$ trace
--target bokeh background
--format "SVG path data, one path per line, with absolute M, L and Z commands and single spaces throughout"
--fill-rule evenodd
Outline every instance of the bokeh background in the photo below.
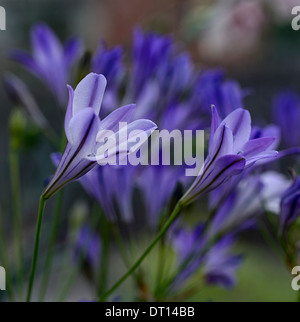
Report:
M 104 39 L 109 46 L 120 44 L 126 48 L 128 56 L 132 38 L 133 27 L 140 26 L 144 29 L 172 35 L 181 49 L 190 52 L 196 65 L 200 67 L 222 67 L 228 77 L 235 79 L 250 92 L 245 101 L 245 107 L 251 110 L 258 117 L 268 117 L 273 97 L 278 91 L 292 89 L 300 93 L 300 32 L 293 31 L 291 27 L 291 8 L 298 3 L 292 0 L 249 0 L 245 1 L 223 0 L 102 0 L 1 0 L 0 5 L 5 7 L 7 14 L 7 31 L 0 31 L 0 76 L 9 71 L 17 73 L 34 90 L 34 94 L 46 115 L 55 123 L 55 118 L 64 116 L 58 114 L 55 101 L 40 82 L 8 59 L 10 51 L 15 48 L 30 49 L 30 29 L 36 22 L 45 21 L 64 40 L 71 35 L 78 35 L 83 39 L 86 47 L 92 51 L 96 49 L 100 39 Z M 245 253 L 245 261 L 239 273 L 239 282 L 237 287 L 230 291 L 225 291 L 215 288 L 206 289 L 193 300 L 250 301 L 293 301 L 296 296 L 291 287 L 291 275 L 273 253 L 257 232 L 245 235 L 239 242 L 238 249 Z M 47 155 L 53 150 L 44 141 L 37 138 L 33 143 L 34 153 L 30 145 L 23 152 L 21 158 L 22 212 L 23 213 L 24 249 L 31 253 L 39 197 L 45 177 L 52 174 L 54 169 Z M 7 239 L 10 240 L 11 224 L 9 218 L 11 211 L 11 201 L 8 159 L 9 132 L 8 121 L 12 106 L 1 85 L 0 90 L 0 194 L 1 214 Z M 71 210 L 71 217 L 63 213 L 60 232 L 62 246 L 64 242 L 64 229 L 79 212 L 89 212 L 89 198 L 84 198 L 82 188 L 75 183 L 67 187 L 63 209 Z M 69 300 L 89 297 L 89 284 L 79 278 Z M 117 272 L 123 268 L 116 253 L 112 258 L 112 270 Z M 44 228 L 45 233 L 50 219 L 52 202 L 46 212 Z M 125 283 L 121 291 L 125 294 L 129 291 Z M 55 280 L 55 270 L 60 268 L 57 263 L 53 273 Z M 60 253 L 58 252 L 56 262 L 60 262 Z

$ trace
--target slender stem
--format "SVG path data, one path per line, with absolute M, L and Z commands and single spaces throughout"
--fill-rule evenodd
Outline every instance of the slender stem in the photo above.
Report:
M 61 289 L 61 291 L 58 297 L 57 303 L 58 302 L 63 302 L 66 298 L 79 275 L 82 267 L 84 263 L 84 256 L 81 256 L 79 260 L 79 264 L 75 267 L 70 274 L 65 280 Z
M 39 299 L 40 301 L 44 301 L 47 290 L 48 285 L 52 267 L 52 263 L 54 252 L 55 243 L 57 238 L 59 226 L 60 217 L 61 213 L 61 209 L 63 201 L 63 190 L 59 192 L 58 193 L 55 200 L 54 210 L 54 214 L 51 227 L 49 245 L 46 257 L 45 268 L 39 294 Z
M 107 282 L 108 274 L 109 260 L 110 238 L 110 226 L 105 217 L 105 216 L 101 210 L 100 217 L 100 233 L 102 241 L 102 247 L 101 258 L 99 275 L 98 282 L 98 296 L 100 297 L 103 293 L 105 291 Z
M 157 258 L 158 259 L 157 263 L 156 276 L 156 281 L 155 294 L 159 288 L 159 286 L 161 282 L 163 279 L 165 267 L 165 241 L 163 237 L 160 242 Z
M 19 289 L 21 289 L 24 281 L 23 253 L 22 248 L 22 222 L 21 207 L 20 184 L 19 157 L 17 149 L 16 149 L 11 142 L 10 149 L 10 161 L 11 183 L 12 195 L 13 199 L 12 206 L 13 217 L 14 237 L 14 246 L 16 258 L 17 268 L 17 278 Z
M 46 200 L 43 195 L 40 198 L 40 199 L 37 224 L 36 228 L 36 232 L 34 248 L 31 270 L 28 288 L 26 300 L 28 301 L 26 302 L 30 302 L 31 298 L 32 290 L 33 287 L 36 270 L 37 263 L 38 259 L 39 248 L 40 240 L 41 229 L 43 217 L 46 201 Z
M 129 269 L 131 266 L 131 261 L 127 253 L 126 247 L 124 245 L 124 241 L 122 237 L 118 227 L 117 228 L 116 224 L 112 223 L 111 226 L 111 230 L 117 246 L 120 253 L 123 261 L 127 269 Z
M 109 290 L 100 298 L 100 301 L 104 301 L 129 277 L 131 276 L 142 263 L 150 253 L 152 250 L 160 240 L 166 233 L 170 227 L 177 218 L 183 206 L 179 203 L 178 203 L 171 215 L 157 236 L 146 250 L 136 262 L 120 280 Z

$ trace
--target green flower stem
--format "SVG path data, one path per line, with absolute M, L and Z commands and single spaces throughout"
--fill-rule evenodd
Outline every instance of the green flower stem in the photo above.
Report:
M 154 240 L 146 250 L 136 262 L 120 280 L 109 290 L 100 298 L 100 301 L 105 301 L 122 283 L 127 280 L 128 276 L 129 278 L 143 262 L 151 252 L 152 250 L 166 233 L 170 227 L 177 218 L 181 211 L 183 207 L 180 202 L 179 202 L 175 208 L 171 215 L 157 236 Z
M 157 293 L 157 289 L 158 290 L 162 280 L 163 280 L 165 268 L 165 238 L 162 238 L 160 241 L 159 248 L 157 256 L 158 260 L 157 260 L 156 279 L 155 294 Z
M 57 195 L 55 201 L 54 209 L 54 213 L 53 217 L 52 224 L 50 231 L 50 235 L 49 246 L 47 252 L 45 264 L 45 268 L 41 285 L 39 295 L 39 299 L 41 302 L 44 301 L 47 290 L 48 285 L 52 267 L 52 263 L 54 252 L 55 243 L 57 238 L 59 228 L 59 224 L 63 199 L 63 191 L 59 191 Z
M 122 258 L 123 262 L 125 266 L 128 270 L 131 268 L 132 262 L 125 246 L 124 245 L 124 241 L 121 234 L 119 229 L 116 224 L 111 224 L 111 230 L 118 249 Z M 142 271 L 132 273 L 135 280 L 136 284 L 138 288 L 141 288 L 141 286 L 145 285 L 143 279 L 143 275 Z
M 11 182 L 12 195 L 13 199 L 12 206 L 13 217 L 14 237 L 14 247 L 16 256 L 17 270 L 17 280 L 19 288 L 21 290 L 23 285 L 24 279 L 23 254 L 22 245 L 22 222 L 21 207 L 20 184 L 19 156 L 17 148 L 16 148 L 11 141 L 10 150 L 10 154 L 9 158 L 10 162 Z
M 69 275 L 62 284 L 61 290 L 58 297 L 57 302 L 63 302 L 67 297 L 70 291 L 77 279 L 84 264 L 84 256 L 80 256 L 78 263 Z
M 30 303 L 32 292 L 32 290 L 34 282 L 38 257 L 40 240 L 40 236 L 42 224 L 43 217 L 46 201 L 46 200 L 43 194 L 40 198 L 39 208 L 38 215 L 35 240 L 33 257 L 30 276 L 27 294 L 26 301 Z
M 117 246 L 120 253 L 123 261 L 127 269 L 129 269 L 131 266 L 131 261 L 128 254 L 125 246 L 124 245 L 124 241 L 122 237 L 118 227 L 117 228 L 116 224 L 112 223 L 111 226 L 111 230 Z
M 102 242 L 101 260 L 100 265 L 99 275 L 98 282 L 98 296 L 101 296 L 105 290 L 108 277 L 109 257 L 110 251 L 109 253 L 110 247 L 110 226 L 105 217 L 105 216 L 101 210 L 100 217 L 100 234 Z

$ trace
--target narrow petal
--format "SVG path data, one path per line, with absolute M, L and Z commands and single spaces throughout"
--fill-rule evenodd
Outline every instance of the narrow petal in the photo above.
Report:
M 135 136 L 131 136 L 132 141 L 133 141 L 140 136 L 139 135 L 141 132 L 146 133 L 148 137 L 150 136 L 155 129 L 157 129 L 157 125 L 151 121 L 149 120 L 143 119 L 139 119 L 129 124 L 127 128 L 127 135 L 128 136 L 124 135 L 123 136 L 125 129 L 121 129 L 118 133 L 119 138 L 118 143 L 119 148 L 121 151 L 124 150 L 124 144 L 126 144 L 129 136 L 131 132 L 135 131 Z M 140 143 L 140 147 L 145 141 L 144 141 Z
M 41 72 L 40 68 L 32 57 L 28 54 L 24 52 L 19 50 L 15 50 L 10 54 L 10 58 L 15 61 L 21 64 L 36 76 L 39 77 L 40 77 Z
M 127 105 L 119 108 L 114 111 L 101 121 L 100 125 L 99 130 L 110 130 L 116 133 L 119 129 L 119 124 L 120 122 L 124 122 L 128 123 L 132 122 L 133 117 L 135 109 L 135 104 L 130 104 L 132 105 Z
M 73 108 L 74 92 L 73 88 L 71 86 L 67 85 L 68 90 L 69 94 L 69 101 L 65 116 L 64 125 L 65 131 L 67 138 L 71 140 L 71 134 L 69 130 L 69 127 L 70 121 L 73 115 L 72 113 Z
M 226 124 L 231 130 L 233 134 L 234 138 L 234 146 L 235 152 L 239 152 L 239 151 L 245 143 L 249 140 L 251 132 L 251 118 L 250 113 L 246 110 L 240 108 L 235 110 L 231 113 L 223 120 L 222 124 Z
M 225 155 L 217 160 L 212 170 L 203 180 L 202 185 L 205 192 L 211 191 L 230 178 L 235 175 L 239 174 L 245 167 L 246 162 L 244 158 L 238 155 Z
M 56 153 L 52 153 L 50 156 L 52 162 L 57 168 L 59 164 L 62 157 L 62 154 L 59 152 L 54 152 Z
M 264 137 L 262 138 L 254 139 L 247 142 L 244 146 L 240 154 L 241 154 L 246 158 L 252 157 L 260 153 L 265 151 L 272 145 L 275 140 L 275 138 L 273 137 Z
M 69 39 L 64 48 L 64 59 L 65 65 L 69 68 L 74 64 L 81 54 L 83 50 L 83 47 L 81 41 L 77 38 L 74 37 L 74 38 Z
M 19 78 L 13 74 L 9 73 L 4 75 L 4 86 L 8 94 L 12 100 L 19 104 L 23 105 L 29 114 L 35 122 L 41 129 L 45 129 L 49 128 L 49 124 L 47 120 L 41 111 L 40 108 L 29 90 L 26 84 Z
M 93 108 L 96 115 L 99 115 L 101 105 L 104 93 L 106 86 L 106 80 L 104 76 L 100 74 L 91 73 L 87 76 L 80 82 L 75 91 L 73 107 L 73 115 L 74 115 L 83 109 L 89 107 Z
M 212 144 L 212 141 L 215 133 L 220 124 L 220 118 L 218 114 L 218 112 L 215 106 L 213 104 L 211 108 L 212 113 L 212 117 L 210 133 L 209 144 L 209 152 L 210 152 Z
M 80 144 L 80 143 L 85 136 L 92 123 L 95 118 L 97 118 L 92 108 L 86 108 L 81 111 L 71 118 L 70 122 L 69 122 L 67 134 L 69 135 L 68 137 L 68 141 L 71 145 L 72 146 Z
M 216 131 L 213 137 L 211 145 L 210 157 L 209 161 L 211 162 L 224 155 L 233 153 L 233 144 L 234 140 L 232 132 L 226 125 L 221 125 Z
M 272 151 L 268 151 L 261 153 L 249 158 L 247 158 L 246 166 L 249 167 L 253 165 L 254 163 L 259 162 L 260 165 L 262 161 L 262 160 L 269 159 L 272 161 L 272 159 L 277 159 L 278 155 L 279 155 L 278 151 L 276 151 L 270 150 Z
M 33 53 L 34 58 L 43 66 L 49 64 L 49 59 L 52 61 L 59 61 L 62 56 L 63 49 L 61 44 L 57 37 L 51 29 L 45 24 L 36 24 L 32 30 L 31 36 Z
M 181 200 L 181 203 L 188 204 L 195 200 L 199 196 L 204 193 L 206 193 L 216 188 L 220 185 L 225 182 L 233 176 L 240 174 L 244 170 L 246 161 L 243 157 L 236 155 L 225 155 L 217 160 L 214 165 L 212 169 L 202 177 L 200 181 L 199 181 L 198 177 L 191 187 L 183 197 Z

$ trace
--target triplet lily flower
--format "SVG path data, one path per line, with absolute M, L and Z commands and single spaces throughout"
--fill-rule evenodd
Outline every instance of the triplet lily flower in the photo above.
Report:
M 94 268 L 98 263 L 101 252 L 102 245 L 101 244 L 101 240 L 98 234 L 93 231 L 89 226 L 85 225 L 80 228 L 75 246 L 74 253 L 74 258 L 76 262 L 84 261 L 84 262 Z
M 34 121 L 41 129 L 45 129 L 49 128 L 49 124 L 47 120 L 41 111 L 36 101 L 30 92 L 26 84 L 18 77 L 10 73 L 6 73 L 3 79 L 3 83 L 7 93 L 13 102 L 17 105 L 22 105 L 26 109 L 28 113 Z
M 293 147 L 298 147 L 300 144 L 300 131 L 299 127 L 300 111 L 300 98 L 296 93 L 292 92 L 285 92 L 277 95 L 274 100 L 273 104 L 274 114 L 274 118 L 276 122 L 280 127 L 281 131 L 282 139 L 284 146 L 288 148 Z
M 65 45 L 62 44 L 54 33 L 46 24 L 41 23 L 34 26 L 31 33 L 32 56 L 25 52 L 18 50 L 14 51 L 11 56 L 13 60 L 17 61 L 30 71 L 33 74 L 42 80 L 49 88 L 60 104 L 64 104 L 66 100 L 66 95 L 65 84 L 69 82 L 73 65 L 74 65 L 80 56 L 82 51 L 82 46 L 80 41 L 76 38 L 72 38 L 67 41 Z
M 240 174 L 244 169 L 251 166 L 260 160 L 268 158 L 275 158 L 279 152 L 268 149 L 276 139 L 273 137 L 263 137 L 256 139 L 250 139 L 251 131 L 251 117 L 248 111 L 240 108 L 233 111 L 221 122 L 219 116 L 215 107 L 213 105 L 212 110 L 212 119 L 208 155 L 198 176 L 192 185 L 181 200 L 182 204 L 188 204 L 193 201 L 199 196 L 216 188 L 225 182 L 233 176 Z
M 281 232 L 282 232 L 295 222 L 296 219 L 300 217 L 300 177 L 298 176 L 294 181 L 292 185 L 284 192 L 281 199 L 280 212 L 280 226 Z
M 204 228 L 203 225 L 197 225 L 194 229 L 180 228 L 176 229 L 170 233 L 170 241 L 178 258 L 178 266 L 181 267 L 181 271 L 176 277 L 171 288 L 176 290 L 181 287 L 193 274 L 202 268 L 204 277 L 207 284 L 211 284 L 227 288 L 233 287 L 236 282 L 236 270 L 240 267 L 242 260 L 241 255 L 235 255 L 231 253 L 234 244 L 235 238 L 233 235 L 226 235 L 212 246 L 207 252 L 203 252 L 208 243 L 208 239 L 204 232 Z
M 104 119 L 100 121 L 99 114 L 101 105 L 106 85 L 106 78 L 102 75 L 91 73 L 79 83 L 75 91 L 68 85 L 69 95 L 69 102 L 66 113 L 65 120 L 65 131 L 68 142 L 59 163 L 55 174 L 43 193 L 45 199 L 49 199 L 54 194 L 68 183 L 81 177 L 101 162 L 97 154 L 100 143 L 97 143 L 97 136 L 100 130 L 105 131 L 112 131 L 118 134 L 119 123 L 128 122 L 128 128 L 132 131 L 136 130 L 145 132 L 149 137 L 156 128 L 156 125 L 151 121 L 143 119 L 132 121 L 135 105 L 127 105 L 116 110 Z M 120 144 L 122 144 L 122 151 L 118 147 L 111 153 L 118 154 L 127 155 L 131 152 L 130 149 L 124 152 L 124 138 Z M 108 159 L 112 156 L 109 154 L 102 157 Z M 135 144 L 135 148 L 139 147 Z

